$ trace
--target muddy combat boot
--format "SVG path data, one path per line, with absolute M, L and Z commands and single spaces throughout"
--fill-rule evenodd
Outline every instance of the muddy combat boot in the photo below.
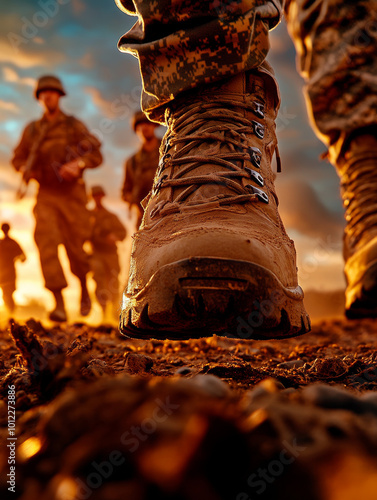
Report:
M 341 191 L 345 209 L 346 225 L 344 236 L 345 275 L 347 283 L 346 296 L 346 316 L 350 318 L 377 317 L 377 137 L 377 129 L 370 129 L 369 133 L 360 134 L 354 138 L 336 163 L 341 180 Z
M 288 337 L 303 334 L 310 329 L 309 319 L 304 309 L 302 289 L 298 286 L 294 244 L 287 236 L 277 210 L 277 198 L 274 190 L 271 160 L 277 146 L 274 121 L 278 106 L 277 88 L 272 77 L 263 73 L 241 73 L 222 84 L 212 85 L 203 91 L 187 93 L 174 101 L 166 116 L 168 130 L 162 142 L 160 162 L 140 230 L 134 235 L 129 282 L 123 297 L 120 329 L 127 337 L 185 339 L 217 335 L 259 339 Z

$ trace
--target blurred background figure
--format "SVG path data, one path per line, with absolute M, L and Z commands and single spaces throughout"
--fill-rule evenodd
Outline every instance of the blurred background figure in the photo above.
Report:
M 159 149 L 161 141 L 155 134 L 155 129 L 160 125 L 150 121 L 142 111 L 138 111 L 133 115 L 132 126 L 141 143 L 141 147 L 136 153 L 126 160 L 125 167 L 125 176 L 122 191 L 122 198 L 129 206 L 130 211 L 134 205 L 138 212 L 137 224 L 137 228 L 139 228 L 143 214 L 143 209 L 140 202 L 147 196 L 152 187 L 154 176 L 158 166 L 159 158 Z
M 103 199 L 106 195 L 102 186 L 93 186 L 91 189 L 91 195 L 95 203 L 94 209 L 90 211 L 90 223 L 91 233 L 90 240 L 92 247 L 91 266 L 93 273 L 93 278 L 96 284 L 96 298 L 102 308 L 103 314 L 103 319 L 118 319 L 120 306 L 119 302 L 120 298 L 119 278 L 120 270 L 119 260 L 118 256 L 117 243 L 125 239 L 127 233 L 125 228 L 117 216 L 105 208 L 102 203 Z
M 90 269 L 88 256 L 83 248 L 83 244 L 89 237 L 89 214 L 86 208 L 87 200 L 83 178 L 83 171 L 87 168 L 95 168 L 101 164 L 100 142 L 92 135 L 81 121 L 62 112 L 60 108 L 60 97 L 67 95 L 61 81 L 54 76 L 43 76 L 38 81 L 35 93 L 36 98 L 44 109 L 43 118 L 32 122 L 26 126 L 19 144 L 15 149 L 12 163 L 16 170 L 22 172 L 26 186 L 30 179 L 34 179 L 40 184 L 34 211 L 36 223 L 34 237 L 40 256 L 40 261 L 46 288 L 53 293 L 55 300 L 55 307 L 48 317 L 53 321 L 66 321 L 67 317 L 62 292 L 67 283 L 59 257 L 58 250 L 59 245 L 64 244 L 72 273 L 79 279 L 81 287 L 80 312 L 82 316 L 87 316 L 92 308 L 86 282 L 86 276 Z
M 4 238 L 0 239 L 0 288 L 2 289 L 3 299 L 5 305 L 9 313 L 13 314 L 15 307 L 15 303 L 13 298 L 13 294 L 16 289 L 16 269 L 15 264 L 18 260 L 23 262 L 27 259 L 20 245 L 13 239 L 9 237 L 10 225 L 7 223 L 3 223 L 1 229 L 4 235 Z

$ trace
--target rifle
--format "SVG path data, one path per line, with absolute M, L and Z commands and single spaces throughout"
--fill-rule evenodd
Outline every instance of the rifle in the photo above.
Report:
M 23 199 L 26 194 L 29 182 L 32 177 L 32 172 L 36 159 L 38 150 L 42 143 L 46 135 L 50 125 L 48 121 L 42 122 L 42 123 L 39 135 L 37 137 L 33 142 L 22 173 L 22 178 L 16 196 L 18 200 Z

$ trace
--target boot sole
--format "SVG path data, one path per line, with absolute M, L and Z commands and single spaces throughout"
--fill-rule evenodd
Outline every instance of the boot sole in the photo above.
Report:
M 264 267 L 244 261 L 215 258 L 190 258 L 166 265 L 155 273 L 145 287 L 132 297 L 124 293 L 120 325 L 120 332 L 129 338 L 146 339 L 152 338 L 177 340 L 207 337 L 214 335 L 247 339 L 276 339 L 298 336 L 310 331 L 310 320 L 303 304 L 303 291 L 299 286 L 292 288 L 285 288 L 273 273 Z
M 50 321 L 62 323 L 63 322 L 67 322 L 67 317 L 66 315 L 58 314 L 54 314 L 54 312 L 51 312 L 49 315 L 49 319 Z

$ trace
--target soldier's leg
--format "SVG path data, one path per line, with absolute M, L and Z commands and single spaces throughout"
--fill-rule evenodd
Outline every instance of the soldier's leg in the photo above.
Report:
M 7 309 L 10 313 L 13 313 L 15 308 L 15 303 L 13 298 L 13 294 L 16 288 L 15 283 L 14 281 L 13 283 L 9 283 L 2 285 L 3 299 L 5 305 Z
M 100 255 L 101 265 L 101 275 L 99 278 L 97 288 L 97 300 L 103 303 L 104 317 L 112 322 L 114 319 L 119 321 L 120 299 L 120 292 L 119 281 L 120 267 L 117 252 L 110 251 L 112 252 L 106 252 Z
M 277 147 L 274 122 L 279 104 L 278 89 L 271 70 L 264 61 L 268 48 L 268 30 L 280 20 L 279 2 L 245 0 L 223 1 L 177 1 L 173 4 L 166 0 L 151 2 L 134 0 L 140 21 L 121 39 L 120 48 L 139 57 L 144 89 L 142 100 L 144 110 L 155 120 L 166 121 L 168 129 L 162 144 L 160 165 L 140 229 L 135 235 L 128 288 L 123 297 L 121 330 L 127 335 L 137 337 L 186 338 L 216 334 L 256 338 L 274 338 L 302 334 L 310 328 L 303 305 L 303 293 L 298 285 L 294 245 L 286 234 L 278 213 L 271 161 Z
M 50 318 L 54 321 L 66 321 L 66 314 L 62 294 L 62 290 L 67 284 L 58 254 L 58 247 L 62 242 L 59 217 L 55 205 L 56 200 L 47 194 L 39 193 L 37 201 L 34 210 L 34 214 L 36 222 L 34 236 L 37 247 L 39 251 L 41 267 L 45 282 L 45 287 L 53 293 L 55 301 L 55 308 L 50 314 Z
M 87 287 L 86 280 L 87 274 L 90 270 L 89 257 L 84 248 L 85 241 L 89 239 L 90 224 L 89 221 L 89 214 L 86 208 L 86 196 L 84 184 L 78 183 L 73 188 L 67 196 L 65 196 L 60 205 L 60 225 L 64 246 L 65 246 L 72 273 L 79 279 L 81 288 L 80 309 L 81 315 L 85 316 L 89 314 L 91 309 L 91 303 Z
M 171 0 L 159 0 L 152 2 L 144 0 L 115 0 L 118 6 L 131 15 L 138 15 L 139 21 L 119 40 L 119 49 L 138 58 L 143 83 L 142 102 L 143 110 L 152 118 L 163 123 L 165 106 L 178 95 L 188 90 L 200 87 L 250 69 L 259 67 L 265 59 L 269 49 L 268 30 L 277 25 L 280 19 L 283 0 L 175 0 L 173 6 Z
M 109 300 L 108 296 L 107 287 L 107 274 L 106 263 L 103 259 L 103 254 L 96 253 L 91 256 L 90 263 L 91 269 L 93 273 L 93 279 L 96 284 L 95 292 L 96 298 L 104 312 L 105 310 L 107 301 Z
M 340 177 L 347 224 L 344 237 L 345 272 L 347 281 L 346 300 L 346 312 L 349 317 L 362 316 L 377 316 L 377 98 L 377 21 L 376 2 L 372 0 L 355 0 L 351 3 L 340 0 L 317 0 L 311 3 L 304 0 L 289 0 L 286 5 L 289 30 L 295 42 L 299 69 L 306 81 L 306 95 L 309 112 L 314 127 L 318 135 L 328 147 L 330 161 L 335 166 Z
M 50 290 L 61 290 L 67 286 L 67 284 L 61 264 L 58 255 L 58 246 L 62 243 L 61 234 L 59 228 L 59 219 L 57 211 L 47 198 L 39 196 L 34 211 L 35 220 L 36 222 L 34 236 L 37 247 L 39 251 L 41 266 L 46 288 Z

